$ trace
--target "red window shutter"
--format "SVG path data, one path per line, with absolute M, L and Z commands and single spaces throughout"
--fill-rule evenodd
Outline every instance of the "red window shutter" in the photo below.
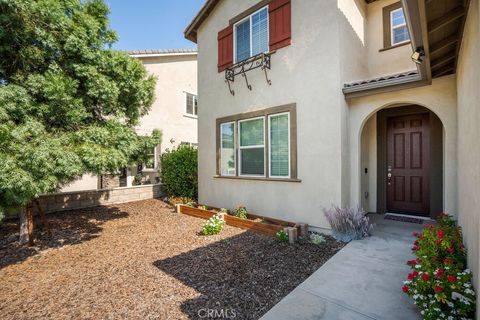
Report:
M 233 26 L 231 25 L 226 28 L 222 30 L 218 33 L 218 72 L 221 72 L 232 65 L 233 65 Z
M 270 51 L 271 51 L 287 46 L 291 44 L 291 0 L 273 0 L 269 6 L 269 28 L 270 42 L 269 40 Z

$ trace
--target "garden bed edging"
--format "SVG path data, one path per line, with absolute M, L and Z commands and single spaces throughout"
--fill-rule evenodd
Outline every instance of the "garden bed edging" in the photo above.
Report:
M 276 233 L 283 230 L 289 235 L 289 242 L 294 243 L 297 239 L 299 235 L 306 236 L 306 234 L 308 226 L 304 224 L 297 224 L 290 222 L 248 213 L 247 215 L 249 219 L 245 219 L 234 216 L 228 214 L 224 214 L 225 223 L 231 226 L 249 230 L 268 236 L 276 236 Z M 196 207 L 193 207 L 181 204 L 177 204 L 176 207 L 177 212 L 199 218 L 208 219 L 219 213 L 219 208 L 212 208 L 212 210 L 207 210 Z M 251 220 L 252 219 L 261 219 L 270 223 L 267 223 Z

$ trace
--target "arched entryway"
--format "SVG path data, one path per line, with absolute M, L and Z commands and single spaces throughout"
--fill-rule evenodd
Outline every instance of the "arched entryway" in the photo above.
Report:
M 388 212 L 429 217 L 433 218 L 444 210 L 444 127 L 438 116 L 428 108 L 418 105 L 391 105 L 374 112 L 365 122 L 361 130 L 360 145 L 360 205 L 370 212 L 384 213 Z

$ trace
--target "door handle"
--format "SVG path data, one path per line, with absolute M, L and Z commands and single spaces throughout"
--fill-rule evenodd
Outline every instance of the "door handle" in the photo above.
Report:
M 391 184 L 391 180 L 392 174 L 391 172 L 388 172 L 387 177 L 387 181 L 389 186 Z

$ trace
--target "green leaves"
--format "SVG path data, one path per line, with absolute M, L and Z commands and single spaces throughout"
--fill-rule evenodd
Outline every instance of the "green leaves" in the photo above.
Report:
M 169 196 L 184 197 L 197 199 L 198 195 L 198 160 L 197 162 L 198 152 L 193 147 L 180 147 L 176 150 L 162 154 L 161 158 L 162 168 L 160 173 L 162 182 L 166 192 Z
M 141 62 L 125 53 L 107 49 L 116 39 L 116 34 L 109 26 L 108 16 L 109 8 L 102 0 L 0 0 L 0 207 L 20 206 L 43 193 L 53 192 L 87 172 L 99 174 L 116 171 L 142 157 L 145 146 L 160 144 L 161 134 L 157 131 L 150 137 L 139 137 L 133 127 L 149 110 L 154 100 L 155 79 L 148 75 Z

